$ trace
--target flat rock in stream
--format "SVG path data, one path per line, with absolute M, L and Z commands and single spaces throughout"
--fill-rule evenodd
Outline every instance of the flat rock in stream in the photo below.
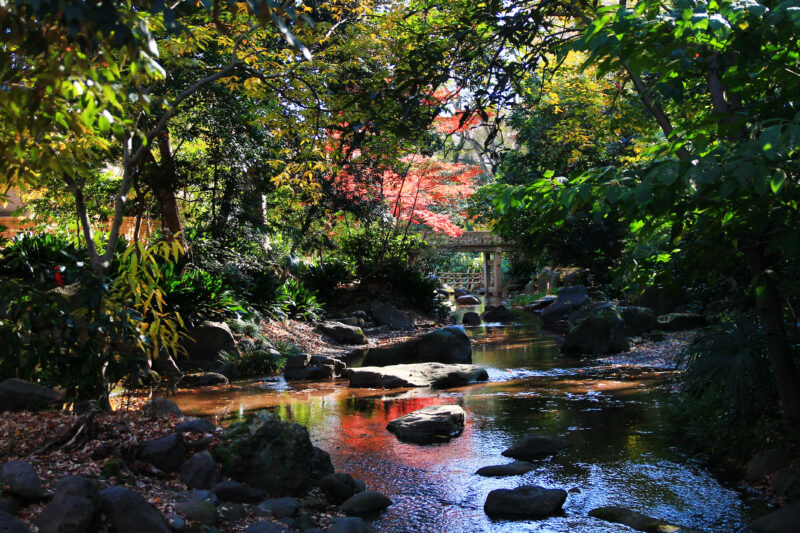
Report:
M 486 477 L 505 477 L 522 475 L 534 469 L 534 464 L 524 461 L 516 461 L 507 464 L 487 466 L 479 469 L 474 474 Z
M 386 426 L 387 430 L 393 433 L 401 440 L 420 444 L 446 441 L 461 434 L 464 428 L 465 412 L 459 405 L 440 405 L 426 407 L 407 414 L 392 421 Z
M 356 388 L 379 388 L 432 387 L 441 388 L 462 386 L 471 383 L 489 380 L 486 369 L 474 365 L 462 364 L 418 363 L 419 364 L 395 365 L 380 367 L 364 367 L 351 369 L 349 386 Z
M 485 513 L 490 516 L 513 518 L 542 517 L 550 515 L 560 511 L 567 497 L 567 492 L 562 489 L 549 489 L 537 486 L 523 486 L 513 489 L 498 489 L 491 491 L 487 497 L 484 507 Z
M 541 459 L 555 454 L 571 446 L 572 443 L 564 439 L 529 435 L 509 448 L 502 452 L 503 456 L 524 460 L 533 459 Z
M 606 507 L 596 508 L 589 512 L 589 516 L 595 518 L 609 522 L 622 524 L 639 531 L 662 533 L 691 533 L 696 531 L 655 518 L 643 514 L 626 508 L 615 506 L 608 506 Z

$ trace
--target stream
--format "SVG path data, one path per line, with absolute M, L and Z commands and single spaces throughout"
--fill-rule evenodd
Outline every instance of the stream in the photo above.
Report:
M 473 340 L 473 363 L 487 368 L 491 379 L 486 383 L 439 391 L 427 389 L 372 390 L 347 388 L 347 380 L 320 382 L 253 381 L 236 383 L 229 387 L 178 392 L 173 399 L 186 414 L 235 419 L 260 408 L 274 410 L 283 418 L 307 426 L 314 444 L 330 452 L 335 468 L 364 480 L 368 488 L 387 494 L 395 504 L 370 523 L 375 532 L 568 532 L 572 531 L 613 532 L 634 530 L 588 517 L 589 510 L 606 505 L 620 505 L 670 522 L 708 532 L 743 531 L 751 511 L 742 494 L 717 479 L 708 469 L 686 456 L 668 431 L 662 408 L 665 401 L 664 383 L 673 371 L 668 368 L 635 368 L 611 357 L 597 362 L 561 357 L 553 339 L 534 322 L 502 327 L 478 327 L 467 331 Z M 440 404 L 458 404 L 468 413 L 464 433 L 447 443 L 424 446 L 402 443 L 384 428 L 389 421 L 419 408 Z M 561 515 L 539 520 L 492 520 L 483 513 L 483 503 L 491 489 L 536 485 L 570 491 Z M 527 434 L 565 437 L 575 445 L 556 456 L 537 462 L 537 468 L 520 477 L 484 478 L 473 474 L 481 466 L 512 462 L 499 454 Z

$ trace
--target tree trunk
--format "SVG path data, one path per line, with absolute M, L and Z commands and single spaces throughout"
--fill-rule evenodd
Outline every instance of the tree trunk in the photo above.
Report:
M 161 160 L 157 171 L 152 174 L 153 181 L 151 185 L 159 205 L 164 233 L 169 240 L 178 236 L 185 249 L 186 241 L 183 232 L 183 226 L 179 208 L 175 194 L 175 188 L 177 184 L 177 175 L 174 155 L 171 149 L 168 129 L 166 127 L 158 136 L 158 146 Z
M 756 305 L 779 396 L 789 428 L 797 439 L 800 443 L 800 377 L 794 363 L 793 356 L 785 331 L 780 296 L 774 280 L 765 272 L 768 268 L 763 245 L 755 244 L 746 249 L 745 253 L 752 275 L 757 281 L 757 286 L 764 289 L 761 294 L 756 293 Z

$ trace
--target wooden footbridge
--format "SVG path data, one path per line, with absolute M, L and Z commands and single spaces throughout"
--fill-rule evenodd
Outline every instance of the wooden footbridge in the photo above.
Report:
M 510 244 L 505 242 L 496 235 L 488 231 L 466 231 L 456 237 L 441 233 L 427 232 L 423 233 L 423 237 L 429 245 L 435 248 L 457 251 L 479 252 L 483 254 L 483 272 L 466 273 L 450 272 L 439 272 L 433 273 L 442 281 L 456 288 L 463 288 L 471 292 L 483 286 L 487 295 L 502 296 L 503 288 L 501 267 L 503 250 L 509 248 Z

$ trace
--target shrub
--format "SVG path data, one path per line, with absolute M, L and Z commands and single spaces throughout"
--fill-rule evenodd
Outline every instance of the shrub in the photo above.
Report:
M 333 290 L 338 284 L 350 282 L 354 280 L 354 271 L 348 262 L 340 258 L 335 257 L 319 263 L 310 265 L 306 270 L 302 278 L 304 283 L 310 288 L 323 295 L 330 296 Z
M 706 450 L 716 457 L 730 457 L 740 461 L 746 461 L 773 436 L 780 433 L 779 428 L 782 421 L 775 407 L 778 403 L 761 334 L 751 318 L 745 315 L 738 314 L 723 322 L 701 330 L 697 337 L 681 354 L 680 363 L 684 370 L 678 379 L 680 393 L 667 413 L 675 432 L 692 445 Z
M 751 318 L 742 314 L 736 314 L 729 320 L 703 329 L 681 354 L 680 363 L 684 370 L 681 380 L 681 390 L 693 397 L 700 399 L 706 397 L 713 398 L 717 404 L 733 417 L 751 416 L 760 412 L 761 408 L 774 400 L 776 394 L 761 334 Z
M 56 286 L 56 277 L 61 284 L 70 284 L 80 277 L 82 271 L 87 270 L 83 255 L 70 240 L 61 236 L 49 234 L 20 233 L 10 240 L 0 252 L 0 275 L 5 277 L 28 281 L 52 287 Z
M 147 366 L 144 353 L 135 346 L 140 333 L 131 319 L 130 311 L 123 307 L 108 303 L 108 284 L 90 275 L 77 284 L 72 285 L 70 294 L 42 290 L 32 284 L 6 279 L 0 298 L 0 378 L 17 377 L 52 387 L 62 387 L 71 400 L 99 400 L 105 407 L 110 390 L 127 375 L 137 374 Z
M 317 301 L 315 292 L 305 287 L 302 282 L 296 279 L 289 279 L 279 289 L 274 302 L 271 308 L 271 312 L 277 317 L 282 319 L 286 318 L 297 319 L 307 321 L 317 321 L 322 315 L 323 311 L 320 303 Z
M 240 344 L 240 353 L 235 355 L 225 352 L 219 355 L 221 362 L 229 362 L 233 363 L 238 373 L 242 377 L 257 377 L 275 373 L 284 365 L 285 358 L 282 354 L 274 352 L 272 347 L 265 337 L 259 334 L 253 341 L 253 343 L 243 348 L 243 344 Z
M 179 313 L 188 326 L 194 326 L 205 320 L 223 321 L 237 313 L 241 313 L 245 311 L 236 300 L 222 278 L 211 273 L 200 269 L 188 269 L 180 271 L 175 263 L 167 263 L 162 266 L 164 277 L 161 283 L 164 293 L 165 307 L 172 312 Z

